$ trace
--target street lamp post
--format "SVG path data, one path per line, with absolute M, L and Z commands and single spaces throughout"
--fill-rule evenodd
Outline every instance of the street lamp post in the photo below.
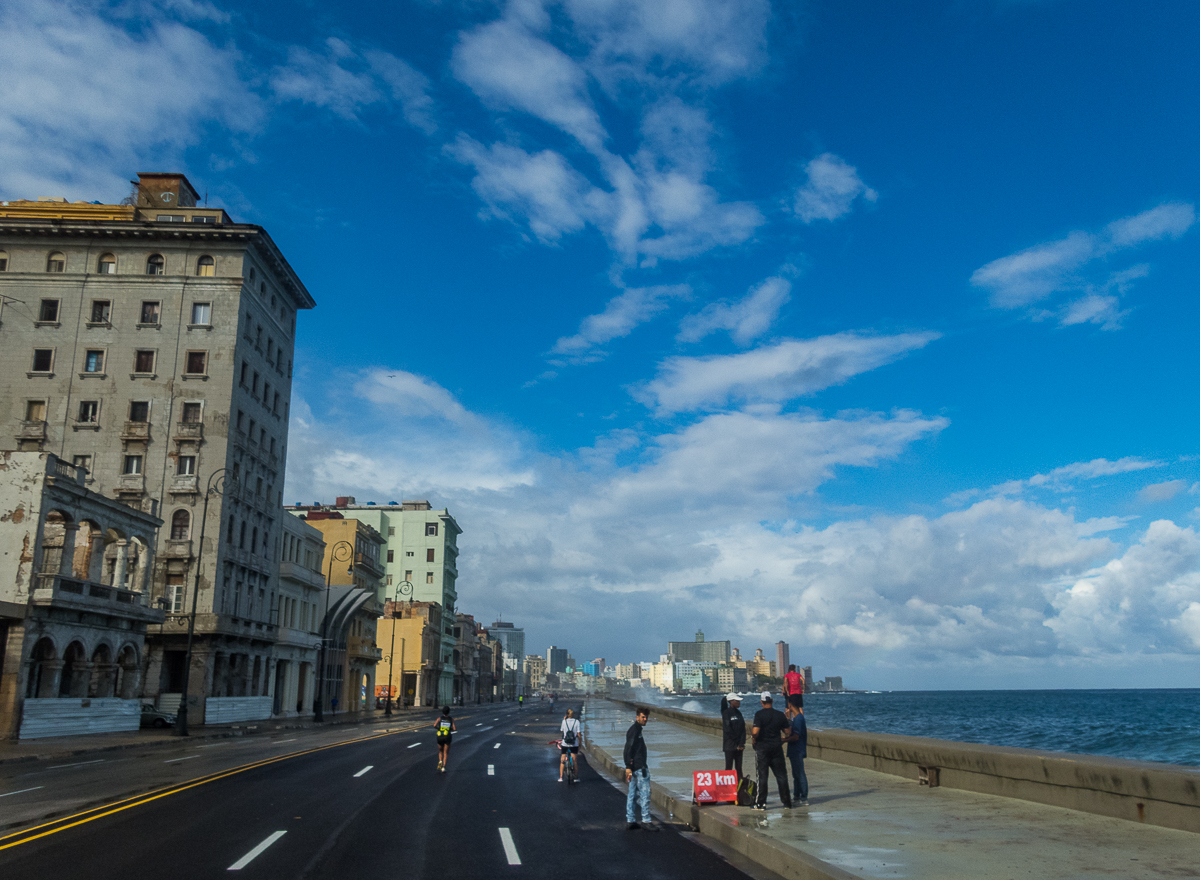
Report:
M 329 598 L 334 561 L 347 561 L 353 559 L 354 551 L 354 546 L 351 542 L 343 540 L 335 543 L 329 548 L 330 556 L 329 570 L 326 587 L 324 613 L 322 621 L 321 635 L 320 668 L 318 673 L 316 703 L 314 718 L 315 722 L 323 722 L 324 681 L 327 673 L 326 664 L 327 655 Z M 348 555 L 340 558 L 338 554 L 343 547 L 348 551 Z M 348 570 L 348 574 L 353 574 L 352 562 Z
M 395 620 L 395 600 L 394 599 L 390 651 L 388 658 L 389 672 L 385 712 L 385 716 L 392 717 L 392 681 L 394 662 Z M 403 580 L 396 586 L 396 596 L 409 596 L 410 603 L 413 590 L 413 584 L 407 580 Z M 402 639 L 401 672 L 401 689 L 403 689 L 404 677 L 403 659 L 404 639 Z
M 176 734 L 184 737 L 188 736 L 188 704 L 193 642 L 203 555 L 209 497 L 213 494 L 224 495 L 226 469 L 222 468 L 213 472 L 208 479 L 204 494 L 199 541 L 196 557 L 196 568 L 188 629 L 182 689 L 182 697 L 177 714 L 176 727 Z

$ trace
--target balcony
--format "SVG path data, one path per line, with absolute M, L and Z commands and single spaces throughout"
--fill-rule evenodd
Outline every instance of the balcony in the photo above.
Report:
M 166 541 L 164 556 L 170 559 L 190 559 L 192 556 L 192 540 L 180 540 L 170 539 Z
M 308 569 L 297 563 L 291 562 L 281 562 L 279 566 L 279 576 L 281 580 L 285 579 L 303 584 L 311 588 L 324 589 L 325 581 L 321 573 Z
M 199 422 L 181 422 L 176 424 L 173 437 L 176 442 L 200 442 L 203 438 L 203 424 Z
M 374 577 L 382 577 L 387 573 L 381 563 L 358 551 L 355 555 L 355 566 L 364 569 Z
M 45 607 L 50 606 L 86 612 L 107 614 L 151 624 L 162 623 L 165 617 L 163 611 L 143 605 L 144 593 L 113 587 L 56 574 L 43 574 L 38 576 L 31 600 L 33 605 Z
M 140 474 L 123 474 L 119 476 L 116 488 L 117 494 L 125 494 L 144 493 L 145 489 L 144 476 Z
M 41 420 L 29 421 L 22 420 L 17 433 L 17 439 L 22 440 L 33 440 L 44 441 L 46 438 L 47 427 L 46 422 Z
M 122 440 L 131 441 L 150 441 L 150 424 L 147 422 L 142 422 L 126 421 L 120 436 Z
M 170 478 L 169 492 L 175 494 L 193 494 L 198 493 L 198 477 L 195 475 L 176 475 Z

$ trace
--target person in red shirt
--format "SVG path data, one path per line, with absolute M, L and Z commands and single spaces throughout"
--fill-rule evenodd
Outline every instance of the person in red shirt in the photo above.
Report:
M 804 677 L 796 671 L 796 664 L 790 664 L 784 679 L 783 690 L 787 704 L 793 707 L 798 711 L 803 712 Z

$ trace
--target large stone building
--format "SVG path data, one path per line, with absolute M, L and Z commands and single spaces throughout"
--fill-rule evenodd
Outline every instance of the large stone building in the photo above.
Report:
M 440 677 L 434 698 L 439 706 L 450 704 L 456 698 L 454 652 L 457 646 L 454 625 L 458 597 L 457 584 L 458 537 L 463 531 L 446 509 L 437 510 L 427 501 L 406 501 L 384 505 L 358 504 L 353 496 L 337 497 L 333 505 L 292 505 L 285 508 L 293 514 L 313 520 L 314 514 L 335 514 L 354 518 L 373 527 L 384 539 L 380 560 L 383 570 L 383 587 L 380 599 L 431 602 L 440 604 L 442 619 L 440 656 L 437 661 Z M 411 591 L 402 586 L 406 583 L 413 585 Z
M 150 601 L 148 590 L 157 531 L 162 524 L 152 510 L 139 511 L 85 488 L 86 472 L 48 453 L 0 452 L 0 737 L 31 737 L 138 729 L 140 718 L 141 671 L 146 627 L 164 621 L 163 611 Z
M 281 520 L 283 545 L 280 557 L 277 618 L 279 622 L 278 639 L 275 646 L 275 678 L 273 714 L 285 716 L 307 715 L 314 707 L 317 662 L 326 583 L 322 567 L 326 543 L 321 531 L 294 517 L 285 516 Z
M 48 200 L 0 203 L 0 367 L 5 380 L 0 390 L 0 449 L 48 452 L 87 470 L 86 488 L 145 512 L 158 503 L 163 521 L 147 586 L 153 605 L 164 600 L 167 619 L 148 628 L 142 694 L 176 706 L 183 683 L 187 626 L 197 566 L 200 574 L 191 686 L 191 721 L 204 721 L 207 697 L 223 698 L 222 721 L 270 713 L 278 627 L 281 491 L 286 457 L 296 313 L 316 304 L 271 237 L 260 226 L 233 222 L 223 210 L 199 206 L 196 191 L 182 174 L 142 173 L 127 204 L 105 205 Z M 209 496 L 206 523 L 199 522 L 209 481 L 224 492 Z
M 668 642 L 668 652 L 676 662 L 700 662 L 727 663 L 730 659 L 730 642 L 726 640 L 718 641 L 706 641 L 703 631 L 698 631 L 693 642 Z

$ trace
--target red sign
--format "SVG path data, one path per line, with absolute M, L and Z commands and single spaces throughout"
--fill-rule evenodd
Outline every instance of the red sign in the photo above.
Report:
M 699 804 L 728 802 L 736 804 L 738 779 L 735 771 L 695 771 L 693 775 L 693 800 Z

